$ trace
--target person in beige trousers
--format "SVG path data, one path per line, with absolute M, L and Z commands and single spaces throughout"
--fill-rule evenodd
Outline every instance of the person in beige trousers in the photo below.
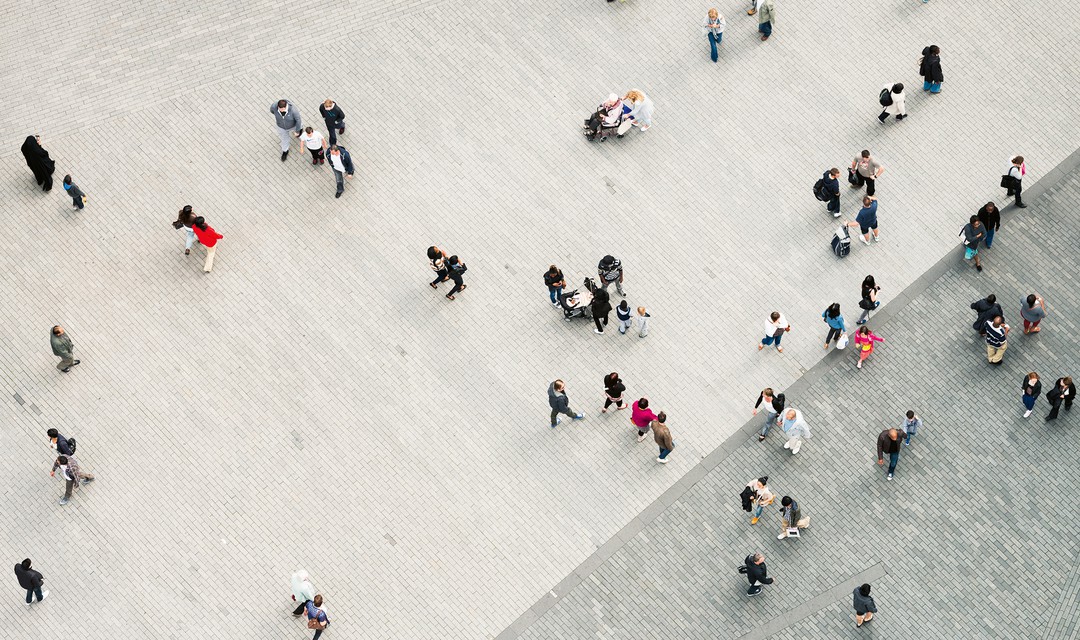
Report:
M 206 259 L 204 265 L 204 272 L 208 273 L 212 271 L 216 250 L 216 242 L 224 236 L 218 233 L 206 223 L 204 217 L 200 216 L 195 219 L 193 226 L 193 230 L 199 243 L 205 246 L 207 251 Z

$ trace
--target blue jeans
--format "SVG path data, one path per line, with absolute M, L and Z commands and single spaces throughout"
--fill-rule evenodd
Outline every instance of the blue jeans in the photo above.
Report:
M 668 449 L 661 447 L 659 449 L 659 457 L 660 459 L 664 459 L 671 453 L 672 449 Z
M 941 82 L 932 82 L 924 80 L 923 91 L 929 91 L 932 93 L 941 93 Z
M 759 31 L 763 37 L 767 37 L 771 36 L 772 30 L 771 20 L 763 23 L 759 24 Z
M 549 294 L 552 304 L 557 304 L 564 288 L 560 287 L 549 287 Z
M 986 248 L 991 248 L 992 244 L 995 234 L 995 230 L 987 227 L 986 232 L 985 242 Z
M 344 173 L 334 170 L 336 181 L 336 193 L 343 193 L 344 189 Z
M 776 418 L 778 414 L 774 412 L 766 412 L 766 415 L 763 426 L 760 433 L 761 436 L 767 436 L 770 429 L 775 423 Z
M 896 466 L 898 462 L 899 456 L 899 452 L 895 453 L 889 453 L 889 464 L 888 471 L 889 475 L 894 474 Z
M 718 58 L 718 47 L 721 43 L 723 34 L 715 35 L 711 31 L 708 35 L 711 49 L 710 57 L 713 62 L 717 62 Z
M 42 592 L 40 587 L 33 589 L 27 589 L 26 594 L 26 603 L 28 604 L 32 603 L 32 596 L 36 596 L 37 601 L 40 602 L 43 598 Z
M 911 439 L 917 434 L 910 432 L 908 432 L 905 439 L 905 445 L 910 445 L 911 441 Z
M 756 506 L 753 512 L 753 517 L 758 518 L 760 518 L 764 508 L 764 505 L 760 505 Z
M 1037 398 L 1033 395 L 1029 395 L 1025 393 L 1022 397 L 1023 403 L 1026 409 L 1030 411 L 1033 409 Z
M 777 336 L 767 336 L 762 339 L 761 343 L 766 346 L 775 344 L 776 347 L 780 347 L 781 342 L 784 334 L 782 333 Z

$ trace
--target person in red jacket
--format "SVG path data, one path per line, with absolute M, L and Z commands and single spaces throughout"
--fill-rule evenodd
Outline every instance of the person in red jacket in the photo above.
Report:
M 211 273 L 215 254 L 217 241 L 224 237 L 207 224 L 202 216 L 198 216 L 193 223 L 193 230 L 199 243 L 205 246 L 207 250 L 206 260 L 204 266 L 204 272 Z

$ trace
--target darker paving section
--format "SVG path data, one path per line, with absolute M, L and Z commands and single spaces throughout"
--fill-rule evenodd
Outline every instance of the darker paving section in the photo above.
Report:
M 1080 576 L 1076 522 L 1070 502 L 1080 489 L 1074 470 L 1080 408 L 1049 424 L 1042 419 L 1049 407 L 1041 397 L 1032 418 L 1023 419 L 1019 385 L 1024 373 L 1035 369 L 1049 386 L 1059 375 L 1080 375 L 1075 349 L 1080 302 L 1072 273 L 1080 253 L 1080 229 L 1073 223 L 1075 203 L 1080 200 L 1080 171 L 1073 169 L 1032 200 L 1027 211 L 1007 210 L 994 248 L 983 251 L 985 271 L 979 275 L 963 261 L 959 246 L 937 270 L 939 275 L 897 309 L 869 323 L 885 340 L 860 372 L 853 349 L 833 354 L 821 373 L 788 398 L 789 405 L 803 410 L 815 436 L 797 457 L 789 456 L 776 436 L 761 443 L 748 437 L 556 603 L 520 634 L 520 638 L 758 638 L 762 627 L 774 638 L 856 638 L 849 592 L 809 613 L 803 605 L 877 564 L 886 574 L 873 584 L 880 613 L 871 624 L 880 637 L 1012 638 L 1075 637 Z M 736 496 L 749 478 L 768 474 L 773 491 L 798 498 L 813 527 L 799 540 L 776 540 L 779 523 L 773 512 L 752 528 Z M 988 367 L 983 343 L 972 330 L 971 300 L 996 292 L 1013 328 L 1003 367 Z M 901 457 L 895 480 L 889 482 L 875 462 L 874 441 L 880 429 L 899 424 L 906 409 L 914 409 L 924 420 L 923 430 Z M 753 600 L 744 596 L 746 582 L 734 569 L 753 550 L 763 551 L 776 582 Z M 1040 335 L 1024 336 L 1019 315 L 1020 297 L 1034 291 L 1046 297 L 1051 311 Z M 888 267 L 875 274 L 889 297 Z M 845 317 L 854 322 L 858 310 L 846 305 Z M 670 424 L 677 441 L 679 424 Z

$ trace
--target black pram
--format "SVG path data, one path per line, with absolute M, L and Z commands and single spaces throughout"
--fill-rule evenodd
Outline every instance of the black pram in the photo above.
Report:
M 563 310 L 565 320 L 568 321 L 576 317 L 588 319 L 592 318 L 591 310 L 592 294 L 588 289 L 588 284 L 586 285 L 587 291 L 581 292 L 576 289 L 562 294 L 559 299 L 560 305 Z

